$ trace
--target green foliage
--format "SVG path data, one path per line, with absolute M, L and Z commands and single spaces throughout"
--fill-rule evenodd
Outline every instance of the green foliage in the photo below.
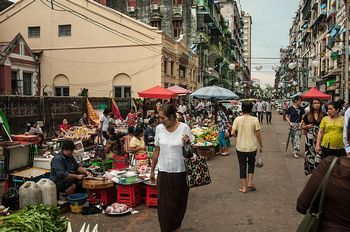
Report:
M 68 222 L 66 218 L 60 216 L 60 211 L 58 207 L 51 208 L 42 204 L 37 205 L 29 205 L 25 208 L 13 214 L 8 216 L 0 217 L 0 232 L 14 232 L 18 231 L 25 232 L 61 232 L 65 232 L 67 228 L 67 224 Z

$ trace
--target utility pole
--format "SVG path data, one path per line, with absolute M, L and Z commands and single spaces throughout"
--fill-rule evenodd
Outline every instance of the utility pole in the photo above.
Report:
M 345 61 L 344 70 L 345 68 L 344 77 L 345 81 L 344 83 L 345 87 L 344 94 L 344 98 L 343 100 L 348 103 L 349 103 L 349 0 L 344 0 L 346 15 L 346 26 L 345 45 Z

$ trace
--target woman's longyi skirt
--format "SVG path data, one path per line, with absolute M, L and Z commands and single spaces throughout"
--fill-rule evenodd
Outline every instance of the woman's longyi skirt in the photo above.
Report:
M 186 211 L 189 189 L 187 185 L 186 178 L 187 174 L 185 172 L 179 173 L 173 173 L 159 172 L 157 178 L 158 200 L 158 216 L 160 227 L 162 232 L 172 232 L 180 227 Z

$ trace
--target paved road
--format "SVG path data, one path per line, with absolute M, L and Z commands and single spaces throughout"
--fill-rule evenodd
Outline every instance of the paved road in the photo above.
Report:
M 257 231 L 294 232 L 302 217 L 295 210 L 296 199 L 307 179 L 303 173 L 303 158 L 298 159 L 292 158 L 291 149 L 287 155 L 285 151 L 285 144 L 287 136 L 287 127 L 278 114 L 273 114 L 273 125 L 262 125 L 262 131 L 264 147 L 264 167 L 256 170 L 255 184 L 257 185 L 257 191 L 243 194 L 238 191 L 240 184 L 237 159 L 234 150 L 231 148 L 231 155 L 224 157 L 218 156 L 208 162 L 212 179 L 212 184 L 191 190 L 189 198 L 188 207 L 183 225 L 183 231 L 214 232 L 222 232 L 243 231 L 252 232 Z M 142 205 L 137 208 L 140 213 L 123 217 L 113 218 L 102 215 L 86 216 L 67 214 L 72 222 L 74 231 L 78 231 L 84 221 L 93 224 L 98 223 L 100 231 L 123 231 L 127 232 L 142 231 L 159 231 L 156 209 L 149 209 Z

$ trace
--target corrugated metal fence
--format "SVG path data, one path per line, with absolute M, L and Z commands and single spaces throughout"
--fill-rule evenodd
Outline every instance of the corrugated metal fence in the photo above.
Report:
M 9 122 L 13 134 L 23 133 L 25 131 L 27 122 L 44 121 L 44 130 L 50 137 L 61 123 L 64 118 L 68 120 L 70 124 L 75 125 L 82 116 L 83 112 L 86 112 L 86 97 L 42 97 L 20 96 L 0 96 L 0 109 L 4 112 Z M 117 98 L 115 99 L 123 117 L 125 118 L 131 107 L 131 98 Z M 95 109 L 98 109 L 101 105 L 105 105 L 110 108 L 111 104 L 111 98 L 88 98 Z

